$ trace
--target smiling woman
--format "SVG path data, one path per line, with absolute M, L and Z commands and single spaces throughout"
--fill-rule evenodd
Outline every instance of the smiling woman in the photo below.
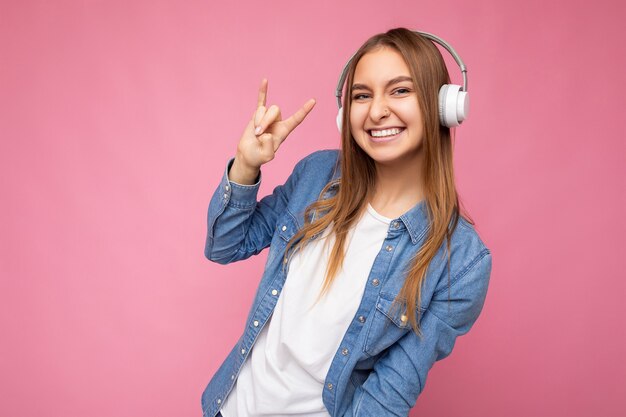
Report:
M 214 262 L 227 263 L 244 259 L 270 246 L 270 254 L 242 337 L 204 391 L 202 401 L 204 416 L 245 416 L 406 416 L 422 390 L 431 365 L 451 353 L 456 337 L 467 332 L 479 316 L 486 294 L 491 268 L 491 254 L 474 229 L 472 221 L 461 214 L 453 174 L 450 126 L 457 126 L 466 115 L 466 95 L 448 84 L 450 79 L 440 53 L 427 36 L 404 29 L 394 29 L 370 38 L 355 54 L 347 69 L 347 89 L 339 119 L 342 123 L 342 150 L 317 151 L 299 162 L 285 184 L 276 188 L 273 193 L 257 201 L 261 165 L 273 159 L 280 145 L 315 106 L 311 99 L 297 112 L 283 121 L 278 106 L 266 107 L 267 81 L 261 83 L 256 108 L 239 142 L 236 156 L 230 161 L 209 206 L 205 255 Z M 451 96 L 456 97 L 452 107 L 445 101 Z

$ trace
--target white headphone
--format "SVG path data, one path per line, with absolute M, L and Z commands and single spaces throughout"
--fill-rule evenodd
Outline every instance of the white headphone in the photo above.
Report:
M 467 118 L 469 111 L 469 98 L 467 90 L 467 68 L 455 50 L 446 42 L 442 39 L 432 34 L 418 31 L 413 32 L 422 36 L 440 45 L 448 51 L 453 57 L 461 70 L 463 78 L 463 86 L 452 84 L 445 84 L 440 87 L 438 96 L 439 116 L 440 124 L 446 127 L 454 127 L 458 126 Z M 354 54 L 345 65 L 341 74 L 335 93 L 338 107 L 337 123 L 340 133 L 342 126 L 343 110 L 341 101 L 343 88 L 347 75 L 348 69 L 354 57 Z

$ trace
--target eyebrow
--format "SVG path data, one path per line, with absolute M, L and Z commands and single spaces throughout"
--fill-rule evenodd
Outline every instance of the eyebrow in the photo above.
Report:
M 407 76 L 398 76 L 388 81 L 385 87 L 386 88 L 394 84 L 400 83 L 401 82 L 408 81 L 412 82 L 413 81 L 411 77 Z M 351 91 L 358 90 L 370 90 L 368 89 L 370 88 L 363 84 L 353 84 Z

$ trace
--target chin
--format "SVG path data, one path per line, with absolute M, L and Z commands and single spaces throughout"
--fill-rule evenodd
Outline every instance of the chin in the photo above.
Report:
M 389 164 L 399 160 L 403 158 L 404 153 L 392 150 L 370 150 L 366 151 L 371 158 L 377 163 L 382 164 Z
M 364 149 L 367 154 L 376 162 L 382 164 L 387 164 L 399 161 L 411 161 L 417 158 L 419 158 L 422 150 L 422 146 L 412 149 L 408 149 L 404 146 L 384 146 L 380 147 L 369 147 Z

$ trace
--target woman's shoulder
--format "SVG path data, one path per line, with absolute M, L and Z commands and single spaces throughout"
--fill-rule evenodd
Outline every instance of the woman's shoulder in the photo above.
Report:
M 325 149 L 316 151 L 306 156 L 299 161 L 296 166 L 296 170 L 322 170 L 326 171 L 338 167 L 340 150 L 336 149 Z
M 452 249 L 468 251 L 477 254 L 484 252 L 490 252 L 477 230 L 475 224 L 464 217 L 460 216 L 456 227 L 451 238 Z
M 302 158 L 295 166 L 287 184 L 289 184 L 287 191 L 289 195 L 289 204 L 288 209 L 291 213 L 295 213 L 299 216 L 304 213 L 306 207 L 315 201 L 321 196 L 324 189 L 328 184 L 338 177 L 339 169 L 339 157 L 340 151 L 335 149 L 317 150 L 316 151 Z
M 325 149 L 316 151 L 302 158 L 296 165 L 293 171 L 293 175 L 297 178 L 297 182 L 302 186 L 311 187 L 316 188 L 320 186 L 322 187 L 333 180 L 339 177 L 340 167 L 339 159 L 340 151 L 336 149 Z

